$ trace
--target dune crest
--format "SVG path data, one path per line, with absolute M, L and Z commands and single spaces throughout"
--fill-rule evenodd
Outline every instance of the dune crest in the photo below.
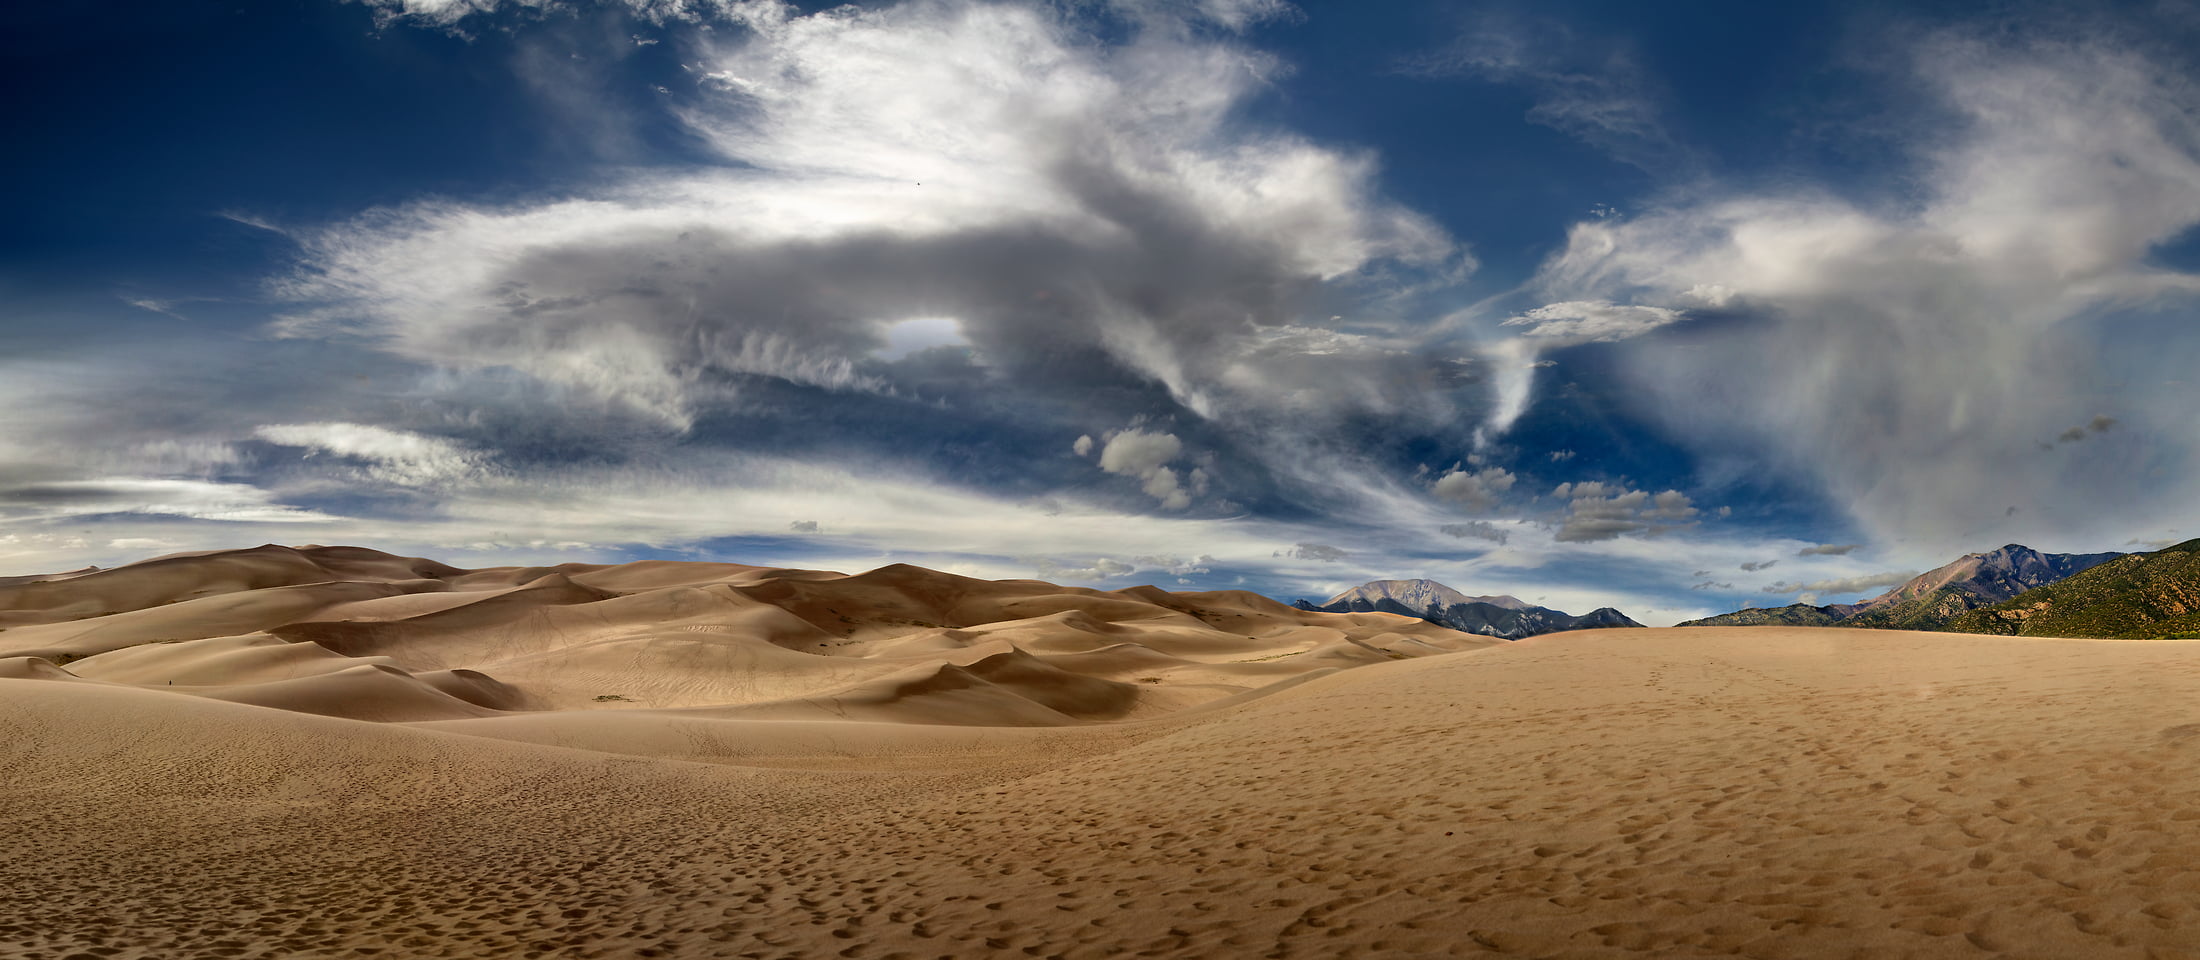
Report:
M 386 721 L 458 721 L 525 713 L 539 719 L 559 711 L 684 712 L 726 719 L 840 719 L 996 726 L 1049 726 L 1148 718 L 1247 693 L 1307 673 L 1476 648 L 1492 641 L 1389 615 L 1307 613 L 1243 592 L 1176 594 L 1145 586 L 1110 592 L 1028 581 L 983 581 L 897 563 L 855 575 L 721 563 L 646 562 L 468 569 L 354 547 L 268 545 L 244 550 L 170 555 L 116 568 L 0 582 L 0 657 L 36 657 L 85 679 L 344 718 Z

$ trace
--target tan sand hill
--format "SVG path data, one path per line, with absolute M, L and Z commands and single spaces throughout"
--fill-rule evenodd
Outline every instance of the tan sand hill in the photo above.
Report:
M 2081 641 L 1774 627 L 1574 632 L 1417 659 L 1409 645 L 1446 640 L 1280 617 L 1253 597 L 1098 592 L 890 574 L 862 579 L 730 567 L 702 577 L 661 567 L 446 573 L 446 593 L 512 594 L 553 575 L 618 596 L 393 633 L 396 657 L 438 635 L 477 651 L 483 632 L 506 636 L 543 675 L 525 680 L 340 655 L 266 634 L 131 647 L 57 667 L 42 658 L 0 659 L 0 838 L 0 957 L 1103 957 L 1344 956 L 2191 957 L 2200 936 L 2200 643 Z M 779 656 L 853 668 L 829 696 L 781 697 L 782 679 L 749 700 L 644 708 L 512 709 L 571 694 L 542 657 L 646 642 L 655 634 L 527 637 L 527 631 L 588 627 L 578 611 L 652 597 L 697 624 L 763 603 L 803 621 L 877 601 L 907 629 L 850 626 L 819 655 L 717 628 L 679 633 L 759 653 L 762 673 L 793 671 Z M 410 711 L 424 689 L 460 705 L 456 717 L 377 724 L 304 712 L 322 700 Z M 233 683 L 150 684 L 159 669 L 205 668 L 193 650 L 238 672 Z M 719 690 L 731 665 L 709 660 L 683 690 Z M 1223 635 L 1258 653 L 1234 663 L 1213 655 Z M 237 702 L 239 691 L 289 696 L 277 709 Z M 573 666 L 637 680 L 610 657 Z M 895 643 L 907 660 L 867 656 L 862 647 Z M 847 596 L 817 592 L 839 578 L 859 581 Z
M 0 656 L 35 656 L 55 661 L 81 677 L 339 717 L 401 721 L 477 718 L 509 711 L 709 709 L 722 719 L 864 719 L 936 723 L 1051 725 L 1150 717 L 1245 693 L 1310 672 L 1472 648 L 1490 642 L 1393 616 L 1307 614 L 1247 593 L 1172 594 L 1146 586 L 1108 593 L 1030 581 L 981 581 L 898 564 L 852 575 L 728 564 L 656 562 L 467 570 L 357 547 L 269 547 L 171 556 L 113 569 L 0 586 Z

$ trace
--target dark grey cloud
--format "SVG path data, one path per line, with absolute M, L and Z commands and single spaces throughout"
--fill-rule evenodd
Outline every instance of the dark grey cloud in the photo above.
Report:
M 1567 502 L 1566 512 L 1555 534 L 1558 542 L 1595 542 L 1630 535 L 1654 536 L 1692 522 L 1699 513 L 1688 496 L 1676 490 L 1654 493 L 1629 488 L 1623 484 L 1589 481 L 1577 483 L 1562 483 L 1553 489 L 1554 496 Z
M 1798 551 L 1797 557 L 1822 556 L 1844 556 L 1857 549 L 1860 544 L 1820 544 L 1806 547 Z
M 1448 536 L 1463 539 L 1477 539 L 1495 542 L 1500 545 L 1506 544 L 1509 538 L 1509 531 L 1487 521 L 1469 521 L 1471 522 L 1447 524 L 1440 527 L 1439 531 Z

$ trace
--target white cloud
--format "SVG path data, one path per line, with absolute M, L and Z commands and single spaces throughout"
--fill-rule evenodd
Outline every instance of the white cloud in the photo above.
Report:
M 700 169 L 637 175 L 565 198 L 497 207 L 431 201 L 380 211 L 305 237 L 307 265 L 277 288 L 300 306 L 274 329 L 283 336 L 354 337 L 402 357 L 459 371 L 512 370 L 685 430 L 703 408 L 735 402 L 744 375 L 837 391 L 890 391 L 865 365 L 930 341 L 896 342 L 914 304 L 954 325 L 1002 382 L 1033 390 L 1060 390 L 1065 365 L 1099 366 L 1142 379 L 1203 418 L 1267 418 L 1274 412 L 1432 407 L 1416 384 L 1436 359 L 1361 349 L 1309 376 L 1319 337 L 1278 342 L 1262 330 L 1305 323 L 1322 284 L 1347 285 L 1381 263 L 1447 271 L 1464 263 L 1440 228 L 1376 195 L 1374 157 L 1245 123 L 1240 111 L 1277 64 L 1186 22 L 1250 23 L 1268 3 L 1133 4 L 1138 28 L 1126 43 L 1104 45 L 1070 7 L 915 0 L 802 15 L 769 3 L 641 4 L 659 19 L 713 18 L 726 29 L 690 32 L 699 88 L 666 99 L 717 162 Z M 456 23 L 491 3 L 384 3 L 383 11 L 432 23 Z M 1343 361 L 1389 377 L 1336 376 Z
M 274 493 L 246 484 L 170 478 L 101 477 L 24 484 L 0 487 L 0 516 L 14 522 L 48 521 L 73 517 L 125 514 L 157 515 L 243 523 L 300 523 L 333 520 L 328 514 L 281 504 Z
M 1157 500 L 1167 509 L 1180 510 L 1190 506 L 1191 491 L 1181 488 L 1177 473 L 1165 464 L 1177 458 L 1182 450 L 1182 443 L 1172 434 L 1131 428 L 1114 434 L 1103 449 L 1099 461 L 1099 467 L 1107 473 L 1140 478 L 1143 491 Z
M 1531 403 L 1535 371 L 1552 363 L 1541 356 L 1547 350 L 1593 342 L 1614 342 L 1632 338 L 1684 319 L 1682 311 L 1661 307 L 1613 303 L 1607 300 L 1576 300 L 1547 304 L 1501 322 L 1500 327 L 1528 327 L 1520 336 L 1484 344 L 1480 351 L 1492 368 L 1493 405 L 1479 438 L 1485 441 L 1510 429 Z M 1572 456 L 1569 450 L 1552 454 L 1554 462 Z
M 1107 557 L 1100 557 L 1083 567 L 1073 567 L 1051 559 L 1041 558 L 1029 561 L 1037 578 L 1058 582 L 1095 581 L 1119 578 L 1136 572 L 1138 568 L 1131 564 Z
M 1652 306 L 1616 304 L 1608 300 L 1558 302 L 1535 308 L 1502 322 L 1502 326 L 1525 326 L 1522 336 L 1564 344 L 1617 341 L 1640 335 L 1683 319 L 1683 314 L 1678 310 Z
M 1156 569 L 1178 577 L 1193 574 L 1208 574 L 1218 562 L 1214 556 L 1204 554 L 1189 560 L 1174 556 L 1164 555 L 1151 555 L 1134 557 L 1132 562 L 1142 569 Z
M 916 317 L 890 323 L 884 328 L 885 347 L 876 354 L 883 359 L 897 360 L 916 352 L 937 347 L 967 345 L 968 341 L 962 334 L 960 323 L 952 317 Z
M 1348 559 L 1350 555 L 1347 551 L 1327 544 L 1302 542 L 1296 544 L 1288 550 L 1282 551 L 1276 555 L 1294 559 L 1311 560 L 1326 562 L 1338 562 Z
M 1902 540 L 1933 556 L 2014 538 L 2108 541 L 2200 499 L 2190 415 L 2200 395 L 2163 348 L 2172 330 L 2128 337 L 2112 333 L 2119 310 L 2194 307 L 2200 279 L 2150 263 L 2150 251 L 2200 223 L 2200 119 L 2183 72 L 2106 40 L 2029 38 L 2013 33 L 1989 38 L 1949 33 L 1915 42 L 1912 79 L 1952 117 L 1914 150 L 1914 195 L 1879 206 L 1805 188 L 1739 194 L 1700 188 L 1626 219 L 1581 222 L 1533 284 L 1548 300 L 1719 306 L 1736 320 L 1716 337 L 1630 340 L 1621 371 L 1648 413 L 1701 452 L 1742 453 L 1822 489 L 1879 542 Z M 2117 411 L 2118 430 L 2065 429 L 2094 411 L 2071 409 L 2073 399 L 2113 394 L 2133 406 Z M 2043 459 L 2039 443 L 2054 437 L 2090 438 L 2085 453 Z
M 405 486 L 429 486 L 477 477 L 487 469 L 481 456 L 449 440 L 375 425 L 341 422 L 321 422 L 315 423 L 262 425 L 253 432 L 257 438 L 278 445 L 308 449 L 308 456 L 327 454 L 367 461 L 366 474 L 373 479 Z
M 1090 435 L 1080 435 L 1072 444 L 1073 452 L 1078 456 L 1083 457 L 1091 455 L 1094 445 L 1094 441 Z

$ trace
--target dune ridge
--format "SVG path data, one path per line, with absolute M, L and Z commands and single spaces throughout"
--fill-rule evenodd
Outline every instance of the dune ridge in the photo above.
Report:
M 983 581 L 897 564 L 853 575 L 722 563 L 648 562 L 470 570 L 356 547 L 266 547 L 173 555 L 120 567 L 0 585 L 0 656 L 42 657 L 83 678 L 332 716 L 397 722 L 482 719 L 513 712 L 693 710 L 728 719 L 842 719 L 986 725 L 1061 725 L 1146 718 L 1249 692 L 1298 674 L 1473 648 L 1488 641 L 1393 616 L 1306 614 L 1250 593 L 1173 594 L 1146 586 L 1108 592 L 1029 581 Z

